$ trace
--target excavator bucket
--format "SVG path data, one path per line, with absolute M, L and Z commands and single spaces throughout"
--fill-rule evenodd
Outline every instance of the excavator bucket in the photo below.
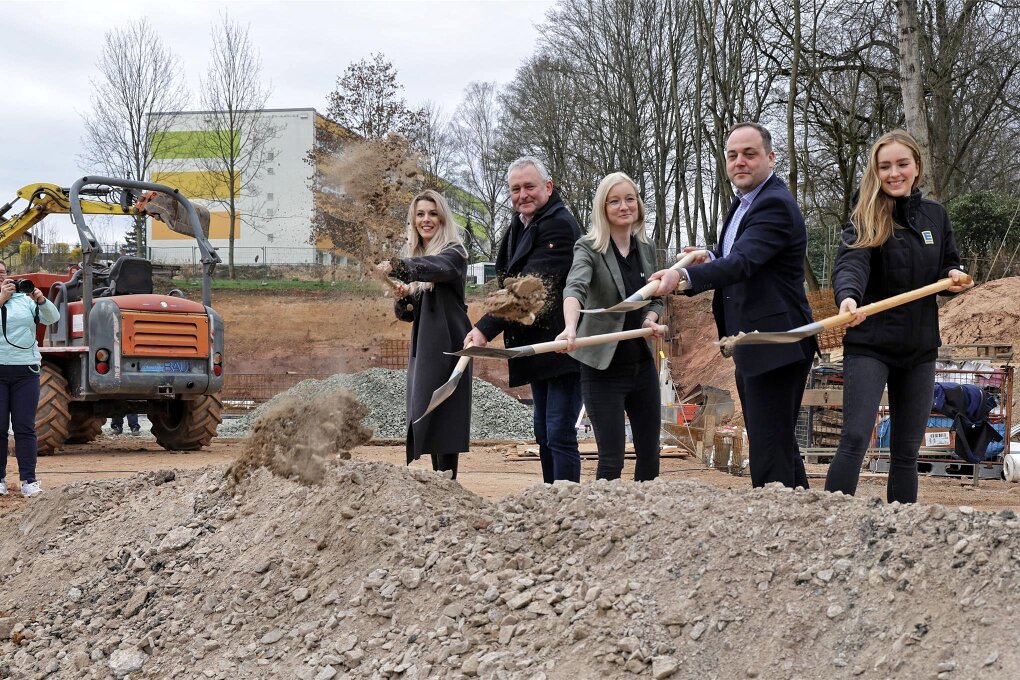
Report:
M 143 193 L 134 206 L 139 213 L 150 216 L 163 222 L 173 231 L 189 236 L 194 235 L 188 216 L 179 203 L 172 197 L 160 192 L 150 191 Z M 207 208 L 194 204 L 204 236 L 209 237 L 210 214 Z

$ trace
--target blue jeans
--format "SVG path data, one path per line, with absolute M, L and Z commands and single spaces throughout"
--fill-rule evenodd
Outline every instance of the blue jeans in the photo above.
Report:
M 533 421 L 536 439 L 538 443 L 544 483 L 550 483 L 560 480 L 580 481 L 580 460 L 575 427 L 581 408 L 581 391 L 579 378 L 576 373 L 530 383 L 534 407 Z
M 126 416 L 129 428 L 133 430 L 139 429 L 138 415 L 134 413 L 128 413 Z M 116 428 L 123 428 L 124 418 L 119 416 L 117 417 L 111 418 L 111 427 Z
M 840 491 L 851 496 L 855 493 L 863 460 L 872 435 L 883 391 L 888 384 L 890 419 L 890 469 L 887 485 L 887 500 L 908 503 L 916 502 L 918 482 L 917 464 L 918 452 L 932 407 L 935 366 L 934 360 L 906 369 L 892 366 L 872 357 L 857 355 L 846 355 L 843 362 L 843 429 L 839 446 L 827 473 L 825 488 L 829 492 Z
M 7 433 L 9 426 L 13 425 L 16 457 L 18 462 L 20 480 L 25 483 L 36 482 L 37 443 L 35 421 L 40 393 L 40 375 L 38 366 L 10 365 L 0 365 L 0 426 L 4 434 L 0 438 L 0 478 L 6 478 L 8 451 L 8 440 Z

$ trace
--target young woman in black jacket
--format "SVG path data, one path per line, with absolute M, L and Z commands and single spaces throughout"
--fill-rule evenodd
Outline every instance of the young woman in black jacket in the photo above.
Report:
M 887 487 L 887 501 L 915 502 L 917 498 L 917 455 L 931 409 L 937 348 L 941 345 L 936 298 L 928 297 L 889 310 L 870 319 L 859 313 L 845 335 L 843 365 L 843 429 L 840 443 L 826 477 L 825 490 L 854 494 L 884 389 L 888 386 L 890 417 L 890 468 Z M 943 205 L 923 197 L 917 187 L 924 173 L 918 143 L 905 131 L 895 130 L 882 136 L 872 147 L 850 223 L 844 229 L 833 273 L 833 289 L 840 312 L 854 312 L 863 305 L 927 285 L 947 276 L 962 282 L 964 276 L 948 215 Z M 973 283 L 950 286 L 948 293 L 959 293 Z

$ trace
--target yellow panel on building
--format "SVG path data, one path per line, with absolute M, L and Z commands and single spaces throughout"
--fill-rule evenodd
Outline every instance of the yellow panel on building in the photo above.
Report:
M 210 212 L 210 220 L 209 239 L 229 239 L 229 213 L 225 211 Z M 159 220 L 152 218 L 152 227 L 151 240 L 194 240 L 193 237 L 172 231 L 166 224 Z M 235 227 L 234 234 L 236 240 L 241 237 L 240 220 L 235 216 L 234 223 Z
M 178 189 L 186 196 L 190 198 L 209 199 L 224 199 L 229 198 L 229 190 L 228 173 L 221 171 L 182 171 L 180 172 L 170 172 L 154 173 L 152 181 L 156 183 L 165 184 Z M 236 182 L 240 185 L 240 176 Z

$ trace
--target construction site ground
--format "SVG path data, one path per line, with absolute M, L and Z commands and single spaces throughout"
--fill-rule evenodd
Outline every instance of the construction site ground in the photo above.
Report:
M 39 458 L 38 475 L 46 489 L 84 480 L 128 477 L 138 473 L 167 469 L 190 470 L 212 465 L 229 465 L 243 452 L 244 440 L 218 438 L 205 450 L 187 453 L 164 452 L 154 440 L 125 436 L 101 437 L 89 445 L 68 446 L 61 454 Z M 519 448 L 517 443 L 476 443 L 469 454 L 461 457 L 458 480 L 464 488 L 489 500 L 497 501 L 543 481 L 539 461 L 509 461 L 506 457 L 515 455 Z M 982 480 L 976 488 L 969 478 L 921 477 L 918 502 L 951 506 L 963 505 L 990 511 L 1010 508 L 1020 513 L 1020 484 L 1011 484 L 1001 480 Z M 697 481 L 717 488 L 735 490 L 750 488 L 750 479 L 709 468 L 692 456 L 685 458 L 664 458 L 661 463 L 661 477 L 668 480 Z M 403 465 L 405 453 L 403 444 L 388 443 L 362 445 L 352 452 L 355 461 L 374 461 Z M 858 492 L 860 498 L 885 498 L 886 475 L 863 473 Z M 15 493 L 0 498 L 0 515 L 26 506 L 28 502 Z M 826 465 L 807 465 L 813 488 L 823 487 Z M 582 481 L 594 481 L 596 461 L 586 458 L 582 463 Z M 627 461 L 623 478 L 632 478 L 633 462 Z M 427 460 L 421 460 L 413 465 L 427 470 Z

